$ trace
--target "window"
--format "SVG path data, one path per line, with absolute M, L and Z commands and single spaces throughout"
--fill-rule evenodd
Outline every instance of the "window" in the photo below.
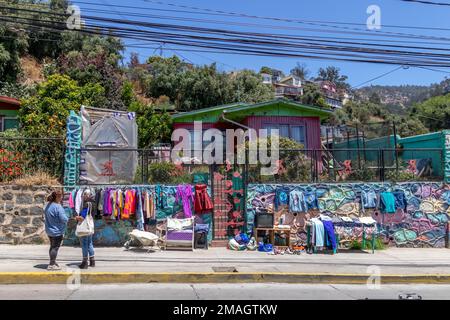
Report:
M 3 130 L 11 129 L 20 127 L 19 126 L 19 122 L 17 118 L 10 117 L 7 117 L 3 118 Z
M 302 144 L 306 147 L 306 141 L 305 126 L 301 125 L 275 124 L 265 124 L 263 128 L 268 130 L 267 133 L 269 135 L 271 134 L 271 130 L 276 129 L 280 130 L 279 131 L 279 135 L 282 137 L 286 137 L 296 141 Z

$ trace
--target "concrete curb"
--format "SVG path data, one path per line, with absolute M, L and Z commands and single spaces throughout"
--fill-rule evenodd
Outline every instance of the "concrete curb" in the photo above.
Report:
M 0 284 L 58 284 L 75 283 L 79 281 L 85 284 L 130 283 L 271 283 L 312 283 L 335 284 L 362 284 L 373 283 L 369 279 L 370 275 L 358 274 L 292 273 L 261 272 L 247 273 L 220 272 L 214 273 L 157 273 L 135 272 L 124 273 L 104 272 L 79 272 L 74 272 L 0 272 Z M 412 274 L 410 275 L 381 275 L 381 284 L 450 284 L 450 274 Z

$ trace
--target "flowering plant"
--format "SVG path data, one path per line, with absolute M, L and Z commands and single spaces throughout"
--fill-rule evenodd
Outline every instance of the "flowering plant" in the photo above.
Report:
M 0 149 L 0 182 L 8 181 L 18 177 L 18 176 L 22 175 L 23 172 L 21 164 L 22 163 L 21 154 L 18 152 L 11 151 L 4 149 Z

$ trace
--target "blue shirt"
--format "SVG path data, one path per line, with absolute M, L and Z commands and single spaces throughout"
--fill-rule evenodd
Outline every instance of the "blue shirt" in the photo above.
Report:
M 64 208 L 60 204 L 54 203 L 49 203 L 45 209 L 45 230 L 48 236 L 54 237 L 64 235 L 64 234 L 68 220 L 68 218 L 65 213 Z

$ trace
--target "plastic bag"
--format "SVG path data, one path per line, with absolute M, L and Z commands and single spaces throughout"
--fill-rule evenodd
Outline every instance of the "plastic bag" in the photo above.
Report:
M 251 251 L 255 251 L 257 249 L 257 245 L 256 241 L 254 237 L 252 237 L 249 241 L 246 246 L 247 249 Z
M 75 233 L 77 237 L 82 237 L 92 235 L 94 234 L 94 221 L 91 215 L 89 213 L 84 220 L 81 223 L 77 224 L 76 230 Z
M 230 239 L 229 243 L 228 244 L 228 249 L 237 251 L 241 251 L 246 249 L 246 247 L 245 245 L 241 245 L 234 239 Z

